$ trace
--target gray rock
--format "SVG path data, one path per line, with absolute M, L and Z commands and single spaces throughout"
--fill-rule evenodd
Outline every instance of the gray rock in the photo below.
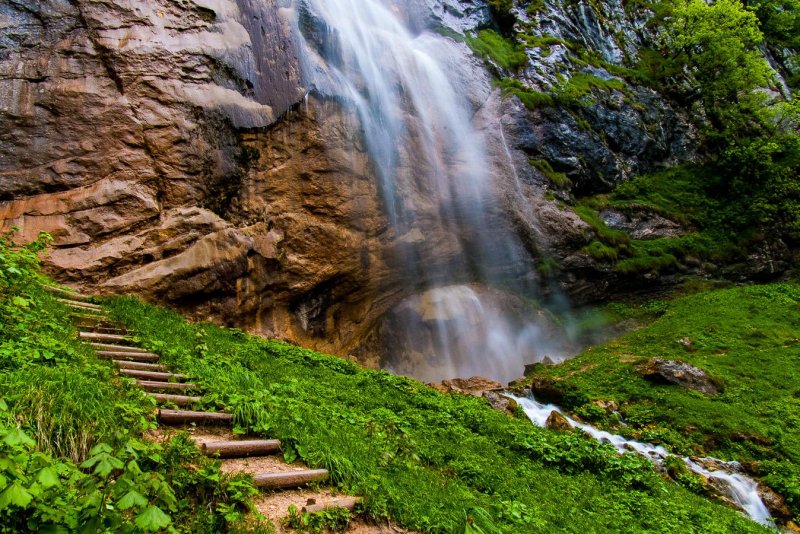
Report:
M 680 361 L 674 360 L 665 360 L 653 358 L 639 366 L 638 370 L 644 378 L 657 383 L 669 383 L 674 384 L 697 391 L 706 395 L 714 395 L 720 393 L 720 388 L 705 371 Z

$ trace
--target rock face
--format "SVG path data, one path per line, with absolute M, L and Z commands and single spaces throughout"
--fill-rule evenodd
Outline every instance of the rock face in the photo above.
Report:
M 399 231 L 390 224 L 384 198 L 352 105 L 325 88 L 322 66 L 301 51 L 299 32 L 313 45 L 326 40 L 303 16 L 305 2 L 278 0 L 0 0 L 0 227 L 17 226 L 26 241 L 47 230 L 56 240 L 44 266 L 57 280 L 94 293 L 130 293 L 174 307 L 190 315 L 342 355 L 352 355 L 371 365 L 385 365 L 395 314 L 419 312 L 412 304 L 426 297 L 414 268 L 399 268 L 399 258 L 420 257 L 441 271 L 455 270 L 475 236 L 452 237 L 446 227 L 435 232 Z M 475 127 L 484 134 L 493 175 L 484 231 L 491 236 L 513 233 L 520 242 L 510 253 L 502 239 L 484 239 L 488 268 L 498 279 L 540 286 L 545 296 L 555 288 L 583 300 L 601 295 L 612 279 L 578 251 L 592 239 L 585 222 L 545 194 L 568 195 L 528 162 L 545 158 L 572 181 L 576 191 L 595 191 L 638 172 L 690 158 L 693 132 L 680 112 L 649 89 L 632 88 L 630 93 L 598 92 L 593 104 L 573 111 L 558 107 L 530 110 L 492 88 L 489 72 L 462 42 L 450 42 L 452 83 L 468 98 Z M 646 37 L 644 22 L 612 2 L 602 17 L 586 2 L 559 4 L 548 2 L 536 20 L 519 13 L 541 33 L 596 45 L 609 62 L 619 62 Z M 463 33 L 493 24 L 485 0 L 416 0 L 408 2 L 407 23 L 415 34 L 433 27 Z M 581 70 L 565 50 L 531 50 L 523 81 L 544 91 L 560 74 L 572 75 Z M 421 185 L 428 170 L 412 163 L 398 171 L 407 179 L 403 197 L 423 205 L 429 192 Z M 674 231 L 667 222 L 619 221 L 650 235 Z M 538 275 L 551 258 L 563 266 L 556 283 Z M 610 38 L 613 24 L 629 39 L 624 44 Z M 471 284 L 473 275 L 465 269 L 458 283 Z M 507 292 L 496 301 L 513 302 Z
M 708 395 L 714 395 L 720 392 L 719 387 L 705 371 L 682 362 L 674 360 L 664 360 L 653 357 L 638 368 L 641 375 L 645 378 L 654 382 L 675 384 Z

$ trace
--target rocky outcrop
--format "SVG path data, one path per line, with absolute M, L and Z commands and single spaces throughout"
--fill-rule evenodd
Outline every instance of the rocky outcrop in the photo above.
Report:
M 706 395 L 714 395 L 720 392 L 719 384 L 703 370 L 680 361 L 652 358 L 638 367 L 638 371 L 644 378 L 657 383 L 667 383 L 674 384 L 697 391 Z

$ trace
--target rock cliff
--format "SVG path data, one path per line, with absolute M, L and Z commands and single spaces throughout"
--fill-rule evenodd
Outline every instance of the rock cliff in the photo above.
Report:
M 340 354 L 354 354 L 375 365 L 383 356 L 375 347 L 375 336 L 388 312 L 418 292 L 414 272 L 398 268 L 397 258 L 412 250 L 444 268 L 462 253 L 445 234 L 398 233 L 390 224 L 356 116 L 324 86 L 309 83 L 317 67 L 303 57 L 303 43 L 315 38 L 290 0 L 0 0 L 0 220 L 5 229 L 18 225 L 23 240 L 48 230 L 56 239 L 45 265 L 58 280 L 97 293 L 132 293 L 179 308 L 189 314 Z M 459 71 L 468 81 L 476 126 L 486 133 L 493 167 L 493 205 L 488 224 L 510 226 L 523 243 L 522 255 L 499 257 L 491 267 L 511 278 L 522 276 L 519 266 L 559 257 L 564 269 L 556 285 L 577 299 L 593 299 L 614 281 L 577 251 L 589 241 L 586 223 L 547 195 L 599 191 L 636 173 L 692 159 L 694 133 L 685 114 L 650 88 L 593 91 L 593 104 L 576 109 L 560 106 L 532 109 L 492 88 L 491 75 L 505 77 L 502 66 L 485 67 L 457 37 Z M 583 63 L 559 39 L 583 42 L 609 65 L 620 65 L 648 36 L 643 19 L 613 1 L 602 3 L 602 13 L 593 2 L 546 3 L 534 16 L 519 8 L 518 19 L 539 35 L 558 38 L 550 45 L 529 49 L 523 84 L 544 91 L 565 76 L 589 73 L 603 79 L 614 79 L 608 69 Z M 414 0 L 407 21 L 417 31 L 438 28 L 456 36 L 495 24 L 485 2 L 478 0 Z M 546 160 L 568 177 L 571 185 L 555 185 L 531 160 Z M 425 190 L 411 187 L 406 193 L 424 198 Z

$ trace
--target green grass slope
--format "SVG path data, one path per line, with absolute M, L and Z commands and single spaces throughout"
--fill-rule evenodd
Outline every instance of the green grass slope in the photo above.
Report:
M 190 324 L 174 313 L 126 297 L 107 301 L 116 318 L 138 332 L 140 343 L 162 354 L 162 360 L 194 378 L 208 393 L 202 400 L 206 407 L 224 408 L 234 413 L 238 430 L 282 439 L 287 460 L 302 459 L 307 465 L 330 469 L 333 483 L 344 491 L 365 496 L 366 513 L 376 519 L 390 518 L 404 527 L 425 532 L 478 532 L 507 533 L 558 532 L 757 532 L 765 530 L 734 511 L 694 494 L 658 475 L 646 460 L 633 455 L 618 456 L 611 447 L 574 433 L 558 433 L 536 428 L 523 417 L 512 417 L 492 410 L 483 399 L 442 394 L 415 381 L 380 371 L 366 370 L 349 361 L 211 326 Z
M 603 426 L 640 439 L 664 444 L 682 454 L 712 455 L 721 459 L 738 460 L 765 478 L 766 482 L 785 496 L 796 518 L 800 512 L 800 286 L 796 283 L 780 283 L 769 285 L 729 288 L 682 297 L 666 304 L 664 313 L 650 325 L 605 345 L 592 348 L 576 358 L 555 367 L 538 366 L 534 374 L 554 398 L 579 415 Z M 722 385 L 722 393 L 710 397 L 676 385 L 651 383 L 640 376 L 636 367 L 651 357 L 680 360 L 703 369 Z M 615 401 L 626 424 L 593 403 L 598 400 Z

